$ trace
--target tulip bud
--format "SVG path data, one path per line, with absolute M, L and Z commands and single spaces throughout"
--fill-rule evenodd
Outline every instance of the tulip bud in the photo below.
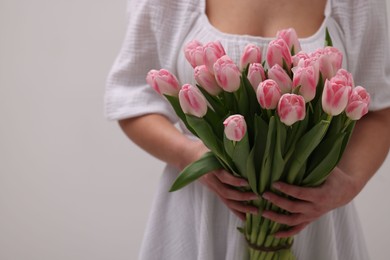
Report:
M 214 74 L 214 70 L 213 67 L 215 62 L 220 58 L 225 55 L 226 55 L 225 51 L 222 45 L 219 41 L 214 41 L 216 42 L 210 42 L 205 45 L 203 49 L 203 61 L 210 73 Z
M 203 64 L 203 45 L 199 42 L 195 40 L 193 40 L 185 45 L 184 50 L 185 57 L 194 69 L 195 67 Z
M 335 116 L 343 112 L 347 105 L 348 101 L 351 91 L 351 86 L 348 86 L 332 78 L 330 81 L 328 80 L 325 81 L 324 87 L 322 95 L 322 105 L 323 109 L 328 115 Z
M 305 101 L 305 102 L 309 102 L 314 99 L 316 92 L 316 84 L 317 86 L 315 70 L 313 66 L 308 66 L 306 67 L 298 68 L 294 71 L 293 82 L 293 89 L 296 89 L 299 85 L 299 91 L 298 93 L 304 97 Z
M 288 74 L 286 72 L 279 64 L 276 64 L 268 70 L 268 78 L 274 80 L 278 85 L 283 93 L 291 93 L 292 85 L 292 81 Z
M 301 51 L 301 46 L 296 32 L 295 29 L 291 28 L 283 30 L 277 32 L 277 38 L 283 39 L 287 44 L 289 48 L 290 52 L 292 49 L 292 53 L 297 53 Z
M 260 47 L 257 46 L 253 44 L 247 44 L 245 48 L 240 60 L 240 66 L 241 70 L 245 69 L 246 68 L 248 64 L 257 63 L 261 63 L 261 52 Z
M 217 82 L 221 88 L 227 92 L 234 92 L 239 89 L 241 81 L 240 76 L 241 78 L 241 73 L 236 64 L 226 55 L 217 60 L 214 64 L 214 74 Z
M 257 98 L 259 103 L 262 108 L 267 109 L 275 109 L 277 106 L 282 94 L 280 89 L 278 85 L 275 81 L 271 79 L 268 79 L 260 83 L 257 89 Z
M 228 139 L 232 141 L 240 141 L 245 135 L 247 130 L 247 126 L 245 121 L 244 116 L 236 114 L 238 115 L 233 115 L 228 117 L 223 123 L 225 128 L 224 132 L 227 138 Z
M 302 51 L 301 51 L 297 53 L 293 56 L 292 57 L 292 62 L 294 67 L 301 66 L 300 63 L 308 59 L 309 59 L 309 55 L 306 53 Z
M 316 50 L 315 52 L 311 54 L 312 57 L 318 60 L 319 68 L 319 69 L 322 74 L 324 79 L 328 79 L 330 80 L 342 66 L 342 58 L 343 58 L 342 54 L 337 48 L 331 47 L 324 47 L 326 48 Z
M 207 113 L 207 102 L 205 98 L 198 88 L 195 87 L 189 84 L 184 84 L 179 93 L 179 102 L 182 109 L 185 114 L 188 114 L 201 118 Z
M 337 78 L 338 82 L 343 82 L 344 85 L 351 86 L 353 89 L 354 87 L 354 82 L 352 74 L 347 71 L 348 70 L 343 69 L 339 69 L 336 73 L 336 74 L 333 79 L 336 80 Z
M 266 58 L 268 65 L 270 68 L 276 64 L 281 65 L 279 66 L 283 67 L 283 59 L 287 66 L 287 70 L 291 68 L 292 60 L 290 51 L 288 46 L 286 42 L 282 39 L 276 39 L 272 41 L 271 41 L 268 46 Z
M 195 79 L 202 88 L 206 90 L 209 94 L 214 95 L 218 95 L 222 90 L 218 85 L 214 76 L 208 70 L 205 65 L 203 65 L 195 67 L 194 74 Z
M 146 82 L 158 93 L 161 95 L 164 95 L 177 96 L 180 90 L 180 86 L 176 77 L 168 71 L 164 69 L 162 69 L 158 71 L 157 70 L 153 70 L 149 71 L 146 78 Z
M 302 96 L 294 94 L 283 94 L 279 101 L 277 109 L 278 114 L 280 118 L 281 122 L 283 122 L 285 125 L 290 126 L 296 122 L 304 119 L 305 117 L 306 111 L 304 98 Z
M 256 90 L 260 82 L 261 82 L 266 79 L 266 78 L 263 66 L 262 67 L 261 63 L 253 63 L 249 65 L 248 73 L 247 77 L 253 88 Z
M 349 98 L 348 104 L 345 111 L 346 111 L 346 115 L 352 120 L 358 120 L 363 116 L 368 113 L 368 109 L 370 101 L 370 96 L 364 88 L 360 86 L 357 86 L 357 87 L 353 89 L 351 94 Z

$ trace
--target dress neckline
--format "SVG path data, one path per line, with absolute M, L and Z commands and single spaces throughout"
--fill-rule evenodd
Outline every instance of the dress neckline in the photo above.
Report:
M 270 37 L 256 36 L 244 34 L 239 34 L 227 33 L 220 30 L 211 24 L 206 13 L 206 0 L 202 0 L 201 3 L 202 4 L 201 9 L 201 21 L 204 28 L 209 32 L 221 39 L 228 40 L 238 41 L 243 40 L 247 41 L 260 42 L 267 43 L 275 39 L 275 37 Z M 328 19 L 330 15 L 331 11 L 331 0 L 327 0 L 326 5 L 324 11 L 324 18 L 320 26 L 317 31 L 313 34 L 307 37 L 299 38 L 301 43 L 310 43 L 316 41 L 321 37 L 322 40 L 324 34 Z

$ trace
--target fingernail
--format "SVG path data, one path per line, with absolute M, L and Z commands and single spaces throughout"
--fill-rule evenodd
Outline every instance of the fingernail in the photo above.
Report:
M 279 189 L 281 188 L 281 185 L 278 183 L 274 183 L 272 186 L 274 187 L 272 188 Z
M 250 184 L 245 180 L 241 180 L 240 185 L 241 186 L 247 186 Z
M 268 194 L 269 193 L 263 193 L 262 197 L 267 200 L 271 199 L 270 198 Z
M 250 195 L 250 200 L 255 200 L 259 199 L 259 196 L 255 194 L 251 196 Z
M 261 216 L 267 218 L 269 218 L 269 214 L 267 212 L 263 212 Z

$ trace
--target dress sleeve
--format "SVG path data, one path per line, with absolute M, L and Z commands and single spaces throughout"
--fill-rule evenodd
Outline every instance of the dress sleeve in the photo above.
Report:
M 386 1 L 382 0 L 375 1 L 357 0 L 343 0 L 339 1 L 334 1 L 334 7 L 332 11 L 335 17 L 338 21 L 344 34 L 345 45 L 348 65 L 348 70 L 354 75 L 355 85 L 360 85 L 365 87 L 371 95 L 371 101 L 370 110 L 377 110 L 390 107 L 390 52 L 389 31 L 387 15 Z
M 152 1 L 128 1 L 128 20 L 127 31 L 120 51 L 109 73 L 106 84 L 105 97 L 104 95 L 105 114 L 108 119 L 115 120 L 139 116 L 152 113 L 158 113 L 167 117 L 171 122 L 176 123 L 178 119 L 168 102 L 154 91 L 146 82 L 146 75 L 149 70 L 164 68 L 169 70 L 175 74 L 174 67 L 175 53 L 178 51 L 177 46 L 181 32 L 179 13 L 184 11 L 172 8 L 168 9 L 170 13 L 165 12 L 165 6 L 169 5 L 169 1 Z M 169 21 L 162 22 L 163 16 L 176 18 L 176 23 L 173 27 Z M 167 27 L 171 29 L 167 32 Z

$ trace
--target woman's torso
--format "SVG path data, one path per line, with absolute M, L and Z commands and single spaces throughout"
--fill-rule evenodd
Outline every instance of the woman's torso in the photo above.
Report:
M 232 0 L 206 0 L 206 5 L 205 12 L 209 21 L 214 27 L 223 32 L 231 34 L 259 36 L 264 37 L 274 37 L 277 31 L 286 28 L 293 27 L 297 32 L 298 36 L 302 38 L 311 36 L 317 32 L 321 25 L 324 19 L 326 0 L 280 0 L 276 1 L 270 0 L 246 0 L 242 1 Z
M 340 37 L 340 30 L 337 25 L 332 19 L 330 15 L 331 6 L 330 0 L 314 0 L 317 4 L 310 5 L 310 0 L 298 0 L 291 4 L 291 1 L 283 0 L 276 5 L 269 0 L 246 0 L 242 1 L 230 0 L 200 0 L 199 4 L 202 11 L 197 17 L 178 49 L 176 68 L 178 79 L 183 84 L 187 83 L 194 84 L 196 83 L 193 76 L 193 69 L 190 64 L 186 61 L 183 51 L 184 45 L 192 40 L 197 40 L 204 44 L 208 42 L 217 40 L 221 42 L 228 56 L 237 63 L 245 46 L 249 43 L 253 43 L 261 47 L 263 60 L 265 57 L 268 43 L 274 39 L 278 30 L 293 27 L 297 32 L 303 51 L 311 52 L 324 46 L 325 34 L 325 29 L 328 28 L 333 38 L 333 43 L 341 52 L 345 53 L 342 39 Z M 186 134 L 191 135 L 183 125 L 182 129 Z M 345 59 L 342 66 L 346 67 Z M 263 7 L 266 5 L 270 6 L 267 8 Z

